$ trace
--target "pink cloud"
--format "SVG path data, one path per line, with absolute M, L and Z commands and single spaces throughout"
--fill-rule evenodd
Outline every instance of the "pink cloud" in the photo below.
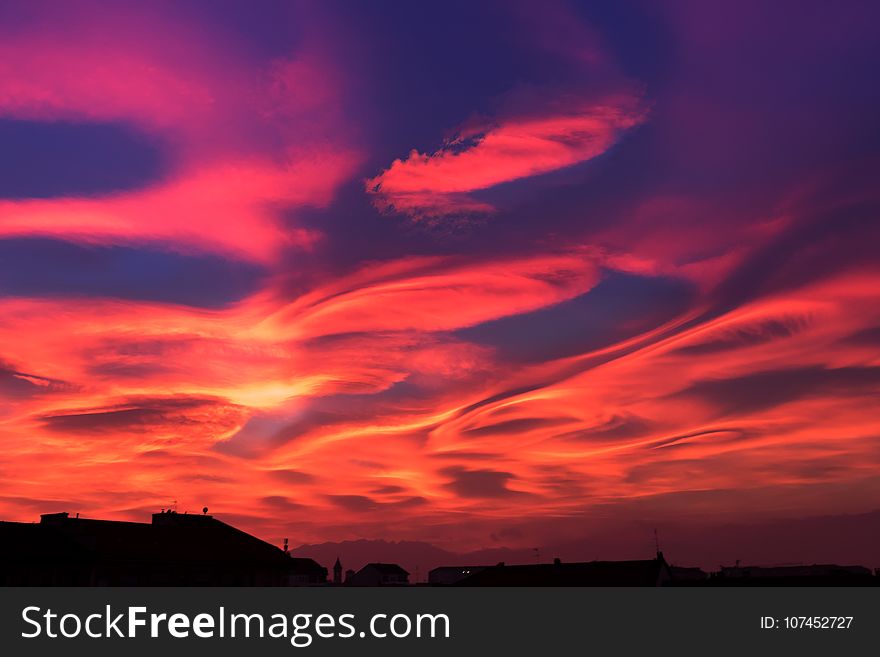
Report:
M 362 156 L 341 113 L 344 78 L 319 38 L 309 33 L 289 56 L 266 62 L 252 61 L 229 42 L 146 8 L 134 13 L 97 10 L 102 20 L 94 22 L 88 12 L 73 12 L 70 26 L 41 17 L 22 31 L 14 31 L 0 40 L 0 116 L 37 121 L 112 121 L 128 123 L 154 138 L 165 148 L 171 164 L 164 180 L 150 187 L 96 198 L 62 198 L 0 202 L 0 235 L 43 235 L 84 242 L 109 243 L 151 242 L 174 250 L 218 252 L 249 260 L 271 261 L 284 246 L 309 247 L 320 235 L 291 224 L 291 210 L 306 206 L 326 206 L 339 186 L 352 176 Z
M 436 152 L 429 154 L 414 150 L 404 159 L 395 160 L 389 168 L 367 182 L 367 189 L 375 195 L 375 203 L 380 209 L 398 211 L 417 218 L 438 217 L 453 214 L 490 212 L 495 208 L 490 204 L 473 198 L 470 193 L 491 188 L 501 184 L 547 173 L 593 159 L 608 150 L 625 131 L 644 121 L 647 113 L 637 96 L 622 94 L 594 102 L 566 102 L 565 109 L 551 108 L 533 115 L 498 119 L 496 123 L 463 130 Z
M 186 252 L 217 252 L 246 260 L 269 261 L 285 246 L 310 247 L 321 235 L 315 231 L 282 225 L 275 214 L 280 207 L 321 206 L 329 202 L 336 187 L 349 176 L 358 163 L 353 153 L 343 151 L 317 154 L 283 166 L 269 162 L 227 162 L 210 168 L 190 171 L 188 175 L 146 189 L 94 199 L 68 198 L 45 200 L 0 201 L 0 236 L 41 235 L 89 243 L 115 243 L 152 242 L 169 249 Z

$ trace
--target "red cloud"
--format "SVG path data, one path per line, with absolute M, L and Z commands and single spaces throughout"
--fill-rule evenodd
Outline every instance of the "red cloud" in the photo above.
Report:
M 500 119 L 496 124 L 464 130 L 435 153 L 425 154 L 413 150 L 407 158 L 395 160 L 387 170 L 367 181 L 367 189 L 375 195 L 375 203 L 380 209 L 398 211 L 417 218 L 492 211 L 493 205 L 473 198 L 468 194 L 505 183 L 550 172 L 595 158 L 608 150 L 624 131 L 642 122 L 647 114 L 638 97 L 619 94 L 597 102 L 565 102 L 565 109 L 549 109 L 540 114 Z

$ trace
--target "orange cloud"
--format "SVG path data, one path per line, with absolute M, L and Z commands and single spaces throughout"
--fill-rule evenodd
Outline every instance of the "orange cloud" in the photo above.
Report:
M 696 490 L 737 488 L 750 478 L 783 486 L 868 478 L 880 455 L 872 445 L 877 426 L 869 400 L 880 384 L 880 365 L 868 329 L 880 325 L 880 315 L 869 310 L 880 276 L 876 271 L 853 272 L 733 309 L 721 316 L 696 322 L 700 308 L 632 339 L 554 361 L 515 366 L 447 334 L 450 328 L 555 302 L 590 289 L 595 273 L 577 257 L 561 255 L 467 265 L 432 259 L 406 260 L 366 269 L 306 295 L 306 301 L 286 304 L 279 290 L 247 299 L 233 308 L 209 311 L 142 302 L 5 300 L 0 307 L 0 344 L 17 344 L 15 354 L 3 353 L 0 385 L 16 402 L 0 408 L 0 463 L 15 497 L 0 501 L 6 517 L 26 517 L 41 506 L 63 504 L 110 517 L 133 517 L 176 498 L 193 510 L 207 503 L 267 538 L 286 533 L 285 518 L 321 512 L 337 520 L 298 525 L 298 541 L 350 538 L 391 530 L 370 520 L 390 503 L 400 521 L 394 536 L 423 538 L 458 514 L 478 515 L 494 526 L 510 522 L 513 508 L 520 520 L 576 513 L 590 506 Z M 255 496 L 279 498 L 263 510 Z M 288 500 L 288 514 L 277 514 L 280 499 Z

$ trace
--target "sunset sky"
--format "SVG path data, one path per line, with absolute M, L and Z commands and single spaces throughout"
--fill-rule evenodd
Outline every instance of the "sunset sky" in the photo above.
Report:
M 210 512 L 277 545 L 369 538 L 423 540 L 455 550 L 543 545 L 630 521 L 647 529 L 858 514 L 880 509 L 880 84 L 879 9 L 870 2 L 341 2 L 0 2 L 0 519 L 29 521 L 50 510 L 143 521 L 161 508 Z

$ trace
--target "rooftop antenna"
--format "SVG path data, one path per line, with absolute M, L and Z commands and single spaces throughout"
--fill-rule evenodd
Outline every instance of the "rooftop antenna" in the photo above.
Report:
M 660 547 L 658 532 L 656 528 L 653 530 L 655 546 L 655 551 L 658 556 L 662 553 Z
M 284 538 L 283 541 L 283 550 L 285 554 L 289 553 L 289 545 L 288 538 Z

